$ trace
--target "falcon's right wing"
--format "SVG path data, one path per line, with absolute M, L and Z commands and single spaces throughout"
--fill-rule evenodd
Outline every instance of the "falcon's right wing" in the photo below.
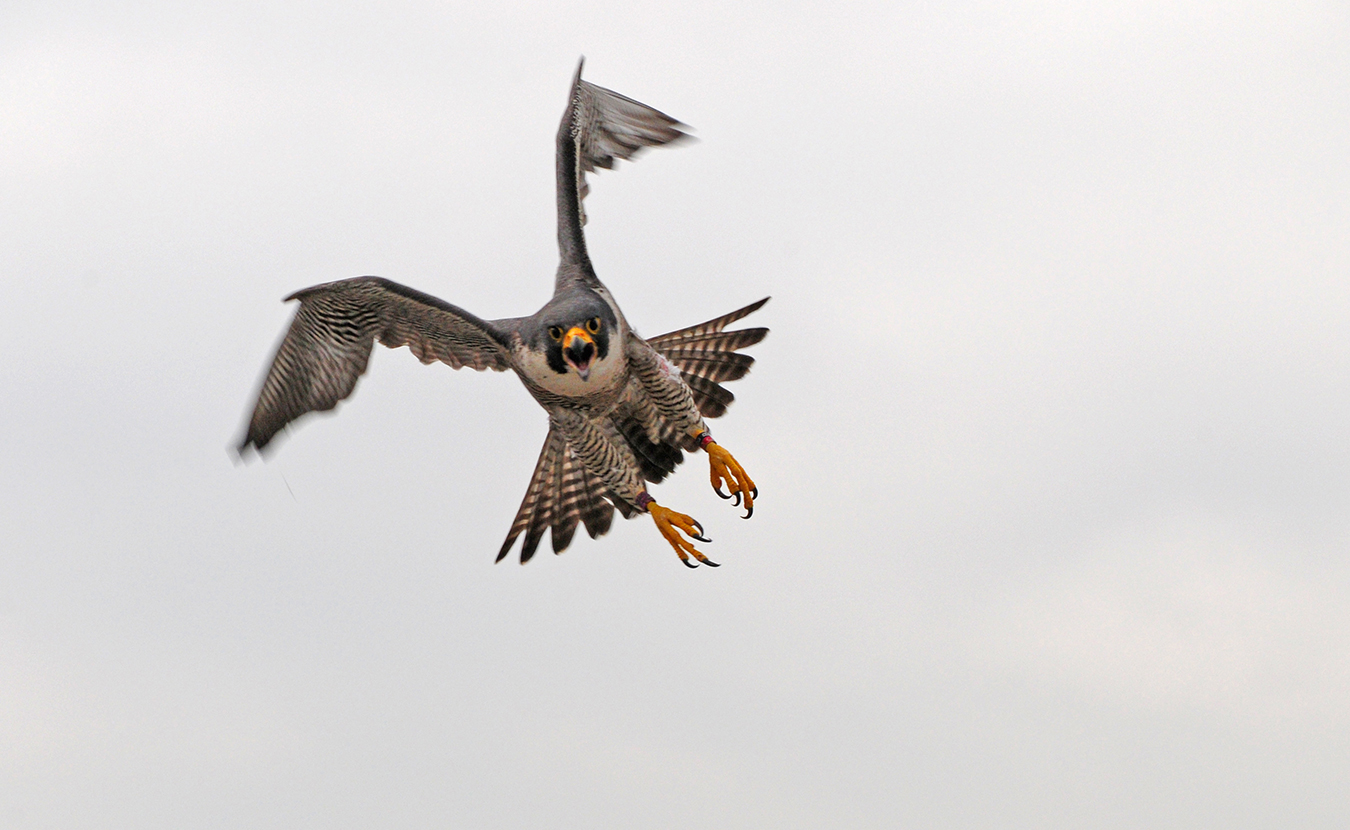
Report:
M 287 298 L 300 300 L 301 305 L 265 376 L 245 436 L 237 448 L 241 453 L 251 445 L 260 452 L 285 425 L 309 412 L 330 410 L 351 394 L 358 379 L 365 372 L 375 339 L 392 349 L 406 345 L 424 364 L 437 360 L 452 366 L 501 371 L 511 367 L 505 332 L 495 325 L 420 291 L 378 277 L 362 277 L 328 283 L 300 291 Z

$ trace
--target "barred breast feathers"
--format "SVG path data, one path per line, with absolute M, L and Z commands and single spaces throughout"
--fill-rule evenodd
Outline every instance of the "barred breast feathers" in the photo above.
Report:
M 637 498 L 645 489 L 637 459 L 628 444 L 607 419 L 597 421 L 576 410 L 562 410 L 550 413 L 550 423 L 564 438 L 570 451 L 588 472 L 602 481 L 611 495 L 631 505 L 636 504 Z

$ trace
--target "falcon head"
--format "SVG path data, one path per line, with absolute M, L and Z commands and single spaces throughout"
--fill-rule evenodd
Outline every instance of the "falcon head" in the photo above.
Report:
M 549 304 L 536 316 L 541 329 L 535 345 L 543 351 L 550 369 L 560 375 L 574 374 L 583 381 L 588 381 L 592 373 L 609 355 L 612 339 L 617 337 L 617 320 L 611 307 L 594 293 L 586 291 Z

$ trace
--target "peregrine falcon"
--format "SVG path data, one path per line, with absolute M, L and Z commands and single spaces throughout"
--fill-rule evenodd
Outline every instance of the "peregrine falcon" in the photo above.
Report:
M 262 451 L 280 430 L 306 413 L 330 410 L 352 393 L 377 341 L 390 348 L 406 346 L 424 363 L 440 361 L 454 368 L 513 370 L 549 416 L 549 430 L 527 491 L 496 561 L 503 559 L 523 533 L 520 562 L 532 558 L 547 528 L 556 554 L 568 547 L 580 522 L 593 539 L 609 531 L 615 508 L 626 518 L 646 513 L 686 566 L 715 565 L 691 541 L 709 542 L 697 520 L 658 504 L 646 487 L 673 473 L 686 451 L 707 453 L 713 490 L 751 515 L 759 490 L 744 469 L 711 435 L 704 419 L 720 417 L 734 398 L 720 383 L 744 377 L 754 360 L 738 351 L 764 339 L 766 328 L 726 329 L 764 305 L 768 297 L 705 323 L 647 339 L 638 336 L 591 265 L 583 233 L 586 174 L 635 156 L 642 148 L 673 143 L 687 136 L 680 121 L 641 103 L 581 79 L 582 62 L 578 64 L 556 142 L 558 237 L 560 256 L 553 297 L 532 316 L 488 321 L 415 289 L 378 277 L 360 277 L 321 284 L 290 295 L 301 304 L 265 375 L 239 451 Z

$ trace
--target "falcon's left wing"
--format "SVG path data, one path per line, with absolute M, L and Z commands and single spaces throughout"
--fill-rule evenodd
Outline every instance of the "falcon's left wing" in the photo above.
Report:
M 632 159 L 644 148 L 672 143 L 688 136 L 681 128 L 686 126 L 676 119 L 640 102 L 580 79 L 584 57 L 576 69 L 568 105 L 557 134 L 558 233 L 562 259 L 566 264 L 588 264 L 581 228 L 587 222 L 582 203 L 589 191 L 585 175 L 599 168 L 610 170 L 618 159 Z

